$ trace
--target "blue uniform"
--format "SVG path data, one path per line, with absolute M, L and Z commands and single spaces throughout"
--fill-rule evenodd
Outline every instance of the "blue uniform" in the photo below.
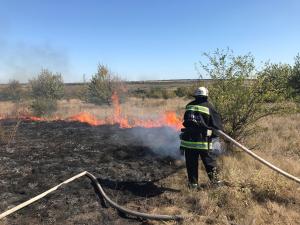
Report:
M 215 181 L 217 173 L 216 160 L 216 156 L 210 154 L 210 150 L 212 147 L 211 139 L 216 136 L 206 127 L 211 127 L 215 128 L 219 130 L 224 130 L 221 122 L 221 118 L 212 105 L 208 102 L 206 97 L 197 97 L 194 101 L 190 102 L 186 107 L 184 118 L 183 126 L 186 128 L 182 129 L 181 139 L 181 143 L 180 147 L 185 153 L 187 173 L 188 175 L 189 183 L 194 184 L 198 184 L 198 163 L 199 155 L 204 164 L 207 174 L 211 181 Z

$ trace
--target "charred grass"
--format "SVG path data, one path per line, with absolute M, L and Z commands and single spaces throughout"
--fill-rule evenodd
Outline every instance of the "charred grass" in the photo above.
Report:
M 300 186 L 277 174 L 242 152 L 228 153 L 218 160 L 221 171 L 221 177 L 229 183 L 225 186 L 216 188 L 210 186 L 202 166 L 200 174 L 201 187 L 198 191 L 188 189 L 186 183 L 186 172 L 182 166 L 183 162 L 158 157 L 140 144 L 129 144 L 130 135 L 123 130 L 113 126 L 101 127 L 92 127 L 77 123 L 65 123 L 29 122 L 20 124 L 15 140 L 8 149 L 1 146 L 1 181 L 0 185 L 1 191 L 0 211 L 3 211 L 51 187 L 81 170 L 89 170 L 98 176 L 105 189 L 113 199 L 129 208 L 154 213 L 183 214 L 186 218 L 181 224 L 300 224 Z M 89 182 L 85 180 L 79 180 L 1 222 L 0 224 L 126 224 L 177 224 L 177 222 L 146 221 L 120 217 L 114 209 L 102 207 Z M 257 122 L 261 129 L 243 142 L 247 146 L 258 146 L 253 151 L 283 169 L 298 177 L 300 176 L 300 114 L 280 116 L 271 116 Z M 132 98 L 130 102 L 125 103 L 122 108 L 125 114 L 154 115 L 162 111 L 174 110 L 182 114 L 182 106 L 187 102 L 181 99 L 167 100 L 136 99 Z M 101 117 L 113 113 L 109 107 L 99 107 L 76 100 L 60 101 L 57 115 L 69 116 L 85 110 Z M 6 137 L 12 131 L 17 121 L 3 122 L 0 128 L 0 137 Z

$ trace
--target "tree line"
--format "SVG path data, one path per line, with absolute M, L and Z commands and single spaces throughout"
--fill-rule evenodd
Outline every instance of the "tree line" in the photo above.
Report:
M 225 131 L 238 140 L 256 131 L 256 127 L 252 125 L 258 120 L 269 115 L 288 112 L 287 111 L 291 112 L 291 106 L 296 108 L 300 101 L 300 54 L 296 55 L 292 65 L 283 63 L 273 63 L 267 62 L 260 69 L 256 66 L 254 56 L 250 53 L 243 55 L 236 55 L 230 50 L 218 49 L 211 53 L 204 53 L 201 59 L 197 64 L 197 70 L 199 74 L 199 82 L 185 87 L 178 87 L 173 90 L 166 90 L 165 88 L 153 87 L 148 90 L 138 89 L 131 91 L 132 96 L 144 98 L 162 98 L 166 99 L 175 97 L 190 98 L 195 87 L 203 84 L 201 78 L 209 78 L 213 81 L 208 84 L 208 88 L 210 93 L 210 99 L 222 116 L 222 119 L 225 125 Z M 61 99 L 65 96 L 65 87 L 62 75 L 58 73 L 54 73 L 48 70 L 42 70 L 37 77 L 29 81 L 29 92 L 25 94 L 19 82 L 15 80 L 10 81 L 6 88 L 0 92 L 0 99 L 16 101 L 20 101 L 26 96 L 31 100 L 31 108 L 34 115 L 39 116 L 48 116 L 57 110 L 57 101 Z M 113 93 L 118 94 L 124 102 L 128 93 L 128 89 L 125 81 L 111 71 L 106 66 L 99 64 L 96 72 L 88 82 L 84 82 L 77 94 L 79 98 L 85 101 L 99 105 L 106 104 L 111 105 L 111 97 Z

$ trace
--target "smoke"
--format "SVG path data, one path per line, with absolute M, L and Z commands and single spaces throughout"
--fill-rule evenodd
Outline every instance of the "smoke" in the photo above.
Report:
M 26 41 L 22 41 L 16 40 L 11 37 L 11 27 L 9 22 L 4 20 L 0 18 L 0 83 L 6 83 L 10 80 L 15 79 L 21 82 L 26 82 L 30 79 L 37 75 L 42 69 L 48 69 L 54 72 L 59 72 L 63 74 L 69 74 L 69 58 L 65 50 L 57 48 L 48 43 L 43 43 L 33 44 Z
M 48 44 L 34 45 L 27 44 L 23 42 L 15 43 L 10 43 L 5 40 L 1 39 L 0 40 L 0 82 L 3 83 L 7 82 L 12 79 L 20 80 L 18 81 L 22 82 L 26 82 L 30 79 L 37 75 L 42 69 L 48 69 L 54 72 L 59 72 L 63 74 L 68 73 L 69 63 L 68 57 L 65 53 L 58 50 Z
M 173 158 L 176 159 L 181 159 L 182 157 L 179 150 L 180 145 L 179 132 L 172 128 L 168 127 L 161 127 L 159 128 L 135 128 L 131 129 L 131 134 L 137 142 L 141 143 L 142 145 L 151 149 L 151 151 L 160 156 L 164 157 L 168 156 Z
M 164 157 L 168 156 L 174 159 L 178 159 L 183 160 L 184 158 L 180 153 L 180 141 L 179 136 L 180 132 L 170 127 L 161 127 L 159 128 L 134 128 L 130 130 L 131 134 L 137 142 L 141 143 L 143 146 L 148 147 L 151 151 L 160 156 Z M 221 143 L 219 138 L 212 138 L 212 147 L 211 154 L 218 156 L 224 154 L 226 150 L 225 147 Z

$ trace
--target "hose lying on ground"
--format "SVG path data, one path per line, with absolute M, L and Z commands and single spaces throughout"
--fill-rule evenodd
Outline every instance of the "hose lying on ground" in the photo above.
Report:
M 213 131 L 216 134 L 224 138 L 224 139 L 229 141 L 247 153 L 255 159 L 267 166 L 273 170 L 286 177 L 287 178 L 292 180 L 300 184 L 300 178 L 298 178 L 286 172 L 260 157 L 250 150 L 238 142 L 222 131 L 214 128 L 207 125 L 202 116 L 200 118 L 202 125 L 208 129 Z
M 138 217 L 147 219 L 160 220 L 180 220 L 184 218 L 179 215 L 160 215 L 143 213 L 131 210 L 123 207 L 119 205 L 115 202 L 110 199 L 106 194 L 98 181 L 95 176 L 88 172 L 85 171 L 72 177 L 56 186 L 25 202 L 11 209 L 6 211 L 0 215 L 0 219 L 1 219 L 17 211 L 22 208 L 27 206 L 36 201 L 44 197 L 50 193 L 56 190 L 61 186 L 70 182 L 82 176 L 86 176 L 91 179 L 91 181 L 95 184 L 97 189 L 105 200 L 115 208 L 120 211 L 127 214 Z M 250 150 L 223 132 L 212 128 L 211 129 L 217 134 L 218 134 L 225 139 L 231 142 L 235 145 L 243 150 L 251 156 L 273 170 L 294 181 L 300 184 L 300 179 L 284 171 L 270 163 L 254 153 Z
M 300 179 L 275 166 L 269 162 L 265 160 L 238 142 L 223 132 L 219 130 L 213 129 L 214 132 L 218 134 L 225 139 L 229 141 L 244 151 L 257 160 L 263 164 L 267 166 L 273 170 L 286 177 L 300 184 Z
M 129 215 L 135 216 L 140 218 L 156 220 L 182 220 L 183 218 L 182 216 L 178 215 L 165 215 L 153 214 L 143 213 L 131 210 L 121 206 L 112 200 L 107 196 L 99 182 L 96 177 L 92 174 L 86 171 L 83 172 L 78 174 L 68 179 L 54 187 L 29 200 L 14 207 L 0 214 L 0 220 L 13 213 L 27 206 L 44 197 L 52 192 L 56 190 L 63 185 L 71 182 L 83 176 L 87 176 L 95 185 L 96 188 L 104 199 L 113 207 L 122 212 Z

